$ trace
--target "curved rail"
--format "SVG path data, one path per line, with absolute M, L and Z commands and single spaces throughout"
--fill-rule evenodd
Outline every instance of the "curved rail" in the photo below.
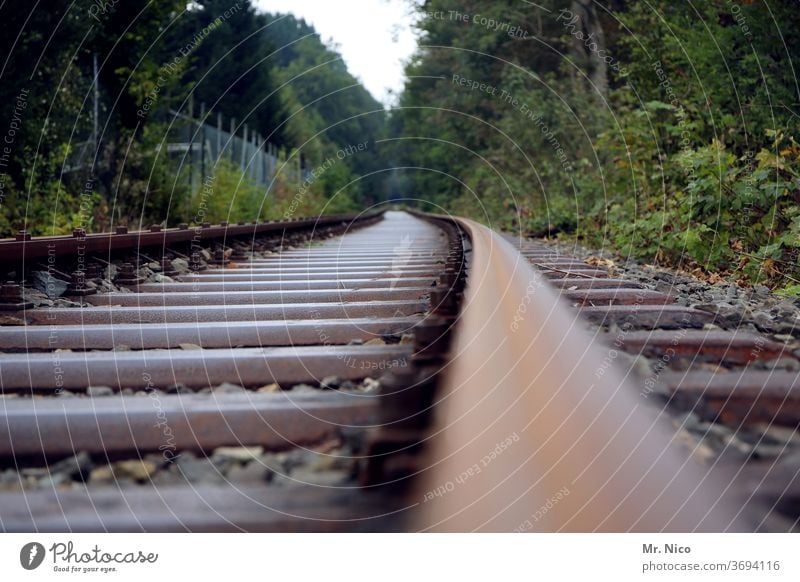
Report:
M 129 231 L 127 227 L 119 226 L 114 233 L 87 234 L 84 229 L 75 229 L 71 235 L 33 237 L 24 230 L 20 230 L 14 239 L 0 239 L 0 263 L 23 263 L 25 259 L 43 258 L 88 253 L 108 253 L 116 251 L 173 245 L 183 243 L 199 243 L 220 239 L 224 240 L 308 231 L 345 224 L 366 223 L 381 216 L 382 210 L 357 215 L 349 214 L 319 216 L 315 218 L 295 218 L 282 221 L 254 221 L 249 223 L 241 222 L 234 224 L 223 222 L 218 225 L 204 223 L 193 226 L 183 223 L 174 228 L 163 228 L 159 225 L 153 225 L 147 230 Z
M 516 249 L 494 231 L 469 219 L 455 220 L 471 241 L 470 271 L 452 351 L 436 403 L 438 415 L 417 497 L 420 502 L 415 529 L 446 531 L 728 531 L 742 528 L 732 504 L 719 496 L 726 486 L 691 460 L 690 453 L 671 444 L 672 432 L 655 410 L 641 403 L 626 379 L 616 370 L 597 376 L 593 372 L 604 366 L 602 352 L 545 280 L 541 272 L 533 269 Z

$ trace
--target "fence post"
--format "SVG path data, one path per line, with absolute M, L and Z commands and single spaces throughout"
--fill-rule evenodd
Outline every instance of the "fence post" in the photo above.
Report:
M 298 150 L 296 155 L 297 159 L 297 180 L 298 190 L 302 185 L 302 177 L 301 158 L 301 154 L 299 150 Z
M 263 158 L 264 162 L 262 167 L 264 168 L 264 185 L 269 181 L 269 143 L 264 142 L 264 146 L 262 149 L 264 154 Z
M 93 122 L 92 141 L 94 148 L 94 155 L 92 163 L 93 169 L 99 156 L 98 153 L 99 144 L 98 139 L 99 135 L 98 131 L 99 111 L 99 82 L 97 58 L 97 53 L 93 52 L 93 72 L 94 76 L 93 81 Z
M 243 130 L 242 145 L 240 159 L 240 169 L 243 174 L 245 173 L 245 169 L 246 151 L 248 143 L 248 128 L 247 124 L 244 124 Z
M 195 125 L 194 114 L 194 95 L 192 92 L 189 97 L 189 101 L 188 105 L 190 124 L 188 135 L 189 141 L 188 145 L 189 151 L 188 150 L 189 167 L 191 195 L 194 196 L 196 191 L 195 185 L 194 160 L 193 143 L 195 130 L 194 123 Z
M 261 183 L 263 171 L 263 151 L 261 147 L 261 136 L 259 132 L 256 135 L 256 163 L 256 183 L 259 184 Z
M 235 121 L 235 117 L 230 118 L 230 136 L 229 140 L 230 146 L 230 161 L 233 162 L 235 155 L 235 128 L 236 126 Z
M 219 161 L 221 158 L 221 141 L 222 121 L 222 117 L 221 112 L 217 111 L 217 120 L 216 147 L 215 151 L 216 159 L 215 165 L 218 165 Z
M 258 166 L 257 164 L 259 151 L 258 136 L 257 132 L 255 130 L 252 132 L 253 150 L 253 154 L 251 163 L 253 167 L 251 172 L 253 180 L 257 182 L 258 178 Z
M 201 160 L 201 180 L 204 184 L 206 180 L 206 162 L 205 158 L 206 140 L 206 126 L 205 122 L 206 112 L 206 104 L 201 101 L 200 110 L 201 150 L 200 154 Z

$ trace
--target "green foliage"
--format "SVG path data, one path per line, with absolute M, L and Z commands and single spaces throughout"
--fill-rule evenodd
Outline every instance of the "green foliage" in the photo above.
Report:
M 229 221 L 243 221 L 262 220 L 268 218 L 265 192 L 263 188 L 253 183 L 251 179 L 242 173 L 239 165 L 223 158 L 216 166 L 211 176 L 205 180 L 192 197 L 189 209 L 189 215 L 193 223 Z
M 338 211 L 353 208 L 353 199 L 363 203 L 365 191 L 380 194 L 380 179 L 364 182 L 354 179 L 359 175 L 382 167 L 375 141 L 384 134 L 384 110 L 348 72 L 336 50 L 323 45 L 311 26 L 293 19 L 257 13 L 250 0 L 233 3 L 226 0 L 100 2 L 83 0 L 67 3 L 45 0 L 27 6 L 0 6 L 0 41 L 5 59 L 0 87 L 0 139 L 6 138 L 6 122 L 14 121 L 14 138 L 0 162 L 0 236 L 8 236 L 23 225 L 34 234 L 69 233 L 74 227 L 106 231 L 114 223 L 139 227 L 159 223 L 171 225 L 192 219 L 196 212 L 197 192 L 191 192 L 190 173 L 201 169 L 178 165 L 165 146 L 176 126 L 170 108 L 187 114 L 193 100 L 195 118 L 204 102 L 212 123 L 217 112 L 245 124 L 287 151 L 301 150 L 305 165 L 312 168 L 350 144 L 370 141 L 370 153 L 346 157 L 297 200 L 292 212 Z M 238 174 L 236 167 L 219 167 L 219 182 L 233 187 L 224 196 L 216 192 L 210 213 L 217 219 L 238 220 L 280 216 L 282 206 L 290 205 L 298 186 L 279 176 L 267 195 Z M 306 34 L 312 36 L 282 51 L 274 50 Z M 95 90 L 98 95 L 97 136 L 93 132 Z M 320 89 L 334 94 L 316 102 Z M 98 82 L 94 84 L 93 61 L 97 58 Z M 319 66 L 327 59 L 335 62 L 331 67 Z M 296 82 L 285 83 L 294 75 L 301 75 Z
M 596 2 L 541 2 L 542 9 L 520 10 L 507 1 L 463 2 L 428 0 L 419 3 L 422 46 L 407 67 L 409 78 L 393 126 L 401 137 L 395 154 L 405 166 L 426 168 L 397 181 L 400 197 L 419 192 L 450 209 L 468 212 L 480 220 L 544 235 L 570 234 L 645 260 L 726 274 L 734 278 L 782 286 L 797 280 L 800 239 L 800 150 L 796 144 L 798 87 L 794 76 L 799 67 L 800 39 L 789 32 L 800 27 L 800 14 L 790 2 L 771 2 L 769 11 L 756 2 L 684 4 L 663 0 L 647 3 L 612 0 Z M 529 35 L 522 41 L 474 21 L 477 14 L 524 29 Z M 468 15 L 466 21 L 452 18 L 452 10 Z M 605 57 L 606 71 L 597 63 L 599 49 Z
M 779 294 L 791 297 L 796 297 L 800 296 L 800 284 L 791 284 L 782 289 L 778 291 Z
M 21 228 L 26 228 L 31 235 L 49 235 L 70 234 L 74 228 L 83 228 L 91 232 L 109 211 L 100 194 L 94 189 L 94 182 L 85 182 L 83 190 L 66 190 L 60 181 L 52 177 L 57 176 L 69 149 L 66 145 L 44 156 L 40 156 L 38 166 L 24 166 L 22 176 L 25 184 L 21 189 L 12 183 L 7 184 L 3 206 L 3 211 L 0 215 L 0 232 L 14 233 Z
M 192 51 L 189 63 L 182 77 L 182 82 L 193 89 L 194 98 L 197 103 L 206 103 L 211 120 L 218 111 L 227 119 L 233 118 L 246 123 L 275 145 L 287 145 L 284 105 L 273 68 L 275 61 L 271 57 L 275 49 L 266 16 L 256 12 L 249 2 L 232 3 L 228 0 L 195 0 L 191 9 L 179 19 L 169 37 L 169 43 L 176 55 L 209 27 L 214 27 Z
M 261 220 L 283 220 L 290 218 L 357 211 L 357 206 L 344 188 L 343 178 L 350 176 L 343 164 L 335 165 L 321 175 L 320 179 L 298 184 L 288 178 L 288 174 L 279 172 L 268 188 L 254 183 L 250 177 L 242 173 L 239 165 L 227 159 L 221 159 L 210 176 L 198 188 L 191 198 L 186 213 L 192 223 L 227 221 L 231 222 Z

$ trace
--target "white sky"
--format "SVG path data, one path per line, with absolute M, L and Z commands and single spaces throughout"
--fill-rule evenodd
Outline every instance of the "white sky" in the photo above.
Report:
M 365 86 L 375 98 L 387 105 L 394 103 L 390 92 L 399 93 L 402 89 L 404 80 L 403 61 L 410 57 L 416 47 L 416 39 L 411 26 L 414 20 L 407 0 L 254 0 L 253 4 L 263 11 L 284 13 L 289 12 L 304 19 L 315 27 L 324 42 L 333 41 L 338 47 L 351 74 L 360 79 Z

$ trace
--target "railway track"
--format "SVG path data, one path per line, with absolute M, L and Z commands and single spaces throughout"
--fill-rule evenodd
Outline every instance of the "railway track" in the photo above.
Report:
M 3 393 L 0 447 L 5 492 L 0 493 L 0 521 L 5 530 L 287 530 L 309 530 L 375 527 L 397 508 L 389 489 L 375 493 L 358 489 L 363 439 L 380 417 L 378 383 L 372 380 L 396 368 L 411 368 L 414 352 L 425 351 L 419 330 L 428 325 L 431 293 L 450 270 L 446 231 L 400 212 L 358 218 L 281 224 L 224 226 L 85 237 L 80 249 L 87 265 L 74 265 L 81 234 L 49 242 L 66 255 L 49 272 L 75 269 L 63 296 L 54 300 L 10 282 L 6 286 L 5 324 L 0 330 L 0 383 Z M 34 266 L 12 265 L 28 279 L 41 281 L 45 243 L 23 239 L 9 245 Z M 344 234 L 331 239 L 329 228 Z
M 765 335 L 720 328 L 712 313 L 675 304 L 675 297 L 620 278 L 540 242 L 505 237 L 469 220 L 431 215 L 389 212 L 316 221 L 172 229 L 30 240 L 26 233 L 0 244 L 6 274 L 0 335 L 0 528 L 6 531 L 363 531 L 404 529 L 462 531 L 791 530 L 798 516 L 798 443 L 792 432 L 800 419 L 800 401 L 790 345 Z M 728 444 L 710 453 L 700 445 L 698 431 L 760 439 L 786 437 L 769 458 L 757 445 L 729 462 Z

